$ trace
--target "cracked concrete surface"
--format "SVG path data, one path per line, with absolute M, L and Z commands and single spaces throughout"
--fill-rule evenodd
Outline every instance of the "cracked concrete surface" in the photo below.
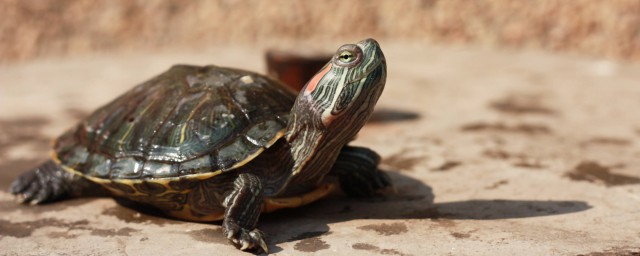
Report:
M 640 107 L 640 65 L 527 51 L 519 52 L 381 43 L 388 59 L 389 73 L 387 86 L 373 118 L 354 143 L 371 147 L 384 156 L 381 168 L 389 172 L 397 191 L 380 198 L 357 200 L 336 195 L 306 207 L 263 215 L 258 226 L 267 233 L 270 250 L 276 255 L 637 255 L 640 251 L 640 122 L 636 112 Z M 108 198 L 83 198 L 39 206 L 16 205 L 6 190 L 13 177 L 47 159 L 49 141 L 94 109 L 135 85 L 167 69 L 173 63 L 214 64 L 264 71 L 261 49 L 214 48 L 204 53 L 181 52 L 118 54 L 42 60 L 0 67 L 0 244 L 1 255 L 243 255 L 224 239 L 218 223 L 192 223 L 165 218 L 148 209 L 142 209 Z

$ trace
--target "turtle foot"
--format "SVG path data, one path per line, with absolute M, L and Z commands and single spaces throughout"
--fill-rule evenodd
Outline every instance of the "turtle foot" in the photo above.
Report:
M 67 191 L 67 182 L 68 178 L 66 172 L 60 169 L 61 168 L 51 161 L 48 161 L 35 169 L 23 174 L 11 183 L 10 192 L 17 196 L 17 200 L 21 203 L 26 203 L 34 205 L 52 201 L 61 198 Z
M 264 233 L 258 229 L 254 229 L 250 231 L 241 227 L 234 223 L 230 222 L 225 222 L 223 226 L 224 230 L 224 235 L 235 245 L 241 250 L 261 250 L 265 253 L 268 253 L 268 247 L 264 240 Z
M 345 146 L 341 151 L 339 157 L 334 165 L 332 169 L 332 173 L 338 176 L 342 190 L 348 195 L 352 197 L 371 197 L 377 195 L 381 190 L 392 186 L 391 180 L 387 174 L 377 168 L 380 161 L 380 156 L 370 149 L 361 147 Z

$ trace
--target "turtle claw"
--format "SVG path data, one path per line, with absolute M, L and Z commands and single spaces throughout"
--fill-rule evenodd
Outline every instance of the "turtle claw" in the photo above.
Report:
M 268 247 L 263 238 L 265 236 L 264 235 L 260 230 L 256 229 L 253 230 L 255 231 L 250 232 L 249 235 L 253 241 L 255 241 L 259 244 L 254 244 L 254 248 L 255 247 L 259 246 L 265 253 L 268 253 Z
M 228 223 L 225 228 L 225 236 L 235 245 L 241 250 L 252 250 L 254 249 L 261 250 L 266 253 L 268 253 L 268 247 L 264 240 L 264 236 L 263 232 L 257 229 L 253 229 L 252 231 L 242 228 L 236 224 Z
M 236 239 L 233 238 L 235 234 L 235 230 L 228 230 L 230 231 L 226 232 L 226 238 L 233 241 L 234 240 Z M 236 243 L 235 240 L 234 243 Z
M 240 250 L 244 250 L 243 251 L 249 248 L 249 242 L 248 242 L 244 240 L 240 242 L 241 246 Z
M 17 179 L 11 184 L 10 191 L 12 194 L 16 195 L 16 199 L 19 203 L 30 204 L 38 204 L 41 200 L 36 199 L 38 192 L 41 188 L 41 184 L 38 180 L 36 172 L 28 172 Z

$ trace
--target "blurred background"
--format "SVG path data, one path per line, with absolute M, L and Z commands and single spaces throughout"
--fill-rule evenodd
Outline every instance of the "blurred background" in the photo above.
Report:
M 281 249 L 284 255 L 426 255 L 511 255 L 640 255 L 640 119 L 635 111 L 640 108 L 640 0 L 335 0 L 313 1 L 273 0 L 166 0 L 0 0 L 0 242 L 0 248 L 9 255 L 116 255 L 201 255 L 213 252 L 226 256 L 237 253 L 214 225 L 161 220 L 120 207 L 109 199 L 62 202 L 42 207 L 18 206 L 6 191 L 14 177 L 49 158 L 50 141 L 100 107 L 124 92 L 179 63 L 228 66 L 266 73 L 265 50 L 276 49 L 271 56 L 285 64 L 290 56 L 304 64 L 324 65 L 324 60 L 294 56 L 327 56 L 341 45 L 372 37 L 379 41 L 387 59 L 388 81 L 372 118 L 351 144 L 373 148 L 383 158 L 380 167 L 390 174 L 398 194 L 378 200 L 331 199 L 261 222 L 275 252 Z M 313 75 L 317 68 L 306 69 Z
M 350 42 L 366 37 L 374 37 L 379 40 L 442 44 L 468 44 L 497 47 L 530 48 L 576 53 L 599 57 L 635 60 L 640 59 L 640 0 L 581 0 L 573 1 L 551 0 L 528 1 L 512 0 L 474 1 L 456 0 L 406 0 L 390 1 L 376 0 L 274 1 L 240 0 L 149 1 L 131 0 L 96 1 L 90 0 L 44 0 L 38 1 L 4 0 L 0 12 L 0 59 L 4 62 L 20 61 L 49 56 L 63 56 L 99 52 L 152 50 L 178 48 L 200 49 L 218 45 L 247 45 L 269 47 L 276 45 L 293 45 L 293 42 L 334 43 Z

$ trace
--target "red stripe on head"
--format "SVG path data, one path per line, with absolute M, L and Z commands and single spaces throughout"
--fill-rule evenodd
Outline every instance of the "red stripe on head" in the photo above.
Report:
M 328 65 L 326 65 L 324 69 L 323 69 L 319 72 L 311 79 L 307 85 L 304 93 L 307 95 L 312 93 L 315 89 L 320 80 L 327 74 L 327 72 L 331 69 L 332 65 L 330 62 Z

